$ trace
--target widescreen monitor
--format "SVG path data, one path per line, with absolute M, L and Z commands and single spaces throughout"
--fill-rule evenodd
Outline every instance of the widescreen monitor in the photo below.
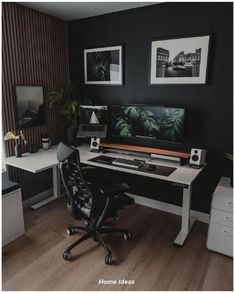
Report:
M 161 141 L 173 142 L 180 143 L 184 140 L 184 123 L 185 109 L 181 108 L 173 108 L 160 106 L 146 105 L 113 105 L 111 108 L 111 134 L 113 137 L 132 138 L 141 138 L 150 140 Z
M 83 105 L 82 105 L 80 106 L 79 115 L 79 121 L 80 121 L 78 130 L 77 137 L 93 137 L 102 138 L 106 137 L 107 133 L 108 115 L 108 107 L 106 106 Z

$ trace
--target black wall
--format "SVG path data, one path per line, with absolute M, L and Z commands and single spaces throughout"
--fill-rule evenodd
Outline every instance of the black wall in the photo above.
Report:
M 71 78 L 74 84 L 78 97 L 88 97 L 96 104 L 116 104 L 139 103 L 186 107 L 186 139 L 189 144 L 207 149 L 211 152 L 208 157 L 211 161 L 209 169 L 204 172 L 204 176 L 198 184 L 198 192 L 193 201 L 194 208 L 204 211 L 209 211 L 211 193 L 219 175 L 218 171 L 217 152 L 232 151 L 233 131 L 233 3 L 195 3 L 166 3 L 115 13 L 69 22 L 69 50 Z M 165 38 L 198 35 L 211 34 L 211 45 L 209 57 L 208 85 L 148 85 L 150 45 L 151 41 Z M 84 85 L 83 56 L 83 48 L 101 47 L 124 44 L 124 86 Z

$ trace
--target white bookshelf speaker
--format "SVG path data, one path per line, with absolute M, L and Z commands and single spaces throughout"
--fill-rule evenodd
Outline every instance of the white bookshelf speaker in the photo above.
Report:
M 100 150 L 100 138 L 91 138 L 90 150 L 96 152 Z
M 198 166 L 198 167 L 202 166 L 205 162 L 206 156 L 206 150 L 202 149 L 193 149 L 195 148 L 191 149 L 190 159 L 189 164 L 193 166 Z

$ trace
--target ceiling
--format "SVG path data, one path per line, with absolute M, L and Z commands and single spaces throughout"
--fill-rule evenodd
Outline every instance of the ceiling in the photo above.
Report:
M 67 21 L 95 16 L 103 14 L 115 12 L 129 9 L 136 8 L 159 3 L 160 2 L 17 2 L 20 4 L 31 8 L 45 13 L 62 19 Z

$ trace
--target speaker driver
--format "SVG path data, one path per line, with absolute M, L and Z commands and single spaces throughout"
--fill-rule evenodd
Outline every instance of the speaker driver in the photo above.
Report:
M 194 162 L 198 161 L 199 158 L 198 155 L 194 155 L 193 154 L 192 159 Z

